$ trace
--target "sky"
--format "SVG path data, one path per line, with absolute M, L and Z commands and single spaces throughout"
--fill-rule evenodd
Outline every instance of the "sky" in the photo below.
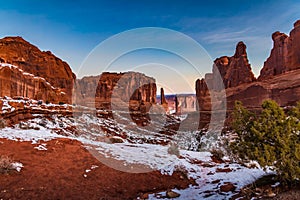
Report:
M 7 36 L 20 36 L 43 50 L 49 50 L 62 59 L 68 62 L 75 74 L 79 77 L 86 75 L 93 75 L 104 70 L 113 71 L 137 70 L 152 76 L 157 79 L 158 85 L 168 88 L 166 93 L 190 93 L 194 91 L 194 83 L 197 77 L 203 77 L 205 73 L 210 72 L 213 60 L 224 55 L 231 56 L 234 52 L 237 42 L 244 41 L 247 46 L 248 58 L 255 75 L 258 76 L 264 62 L 269 55 L 272 47 L 271 33 L 278 31 L 288 34 L 293 27 L 293 23 L 300 18 L 300 2 L 291 0 L 281 1 L 276 0 L 244 1 L 192 1 L 188 0 L 180 1 L 175 0 L 155 1 L 140 0 L 122 1 L 82 1 L 78 0 L 70 1 L 13 1 L 0 0 L 0 38 Z M 154 46 L 158 46 L 164 43 L 170 45 L 171 53 L 168 49 L 150 48 L 141 48 L 149 38 L 141 36 L 139 31 L 144 27 L 162 28 L 162 31 L 169 30 L 170 35 L 162 34 L 156 34 L 157 40 Z M 94 71 L 86 64 L 93 62 L 99 66 L 103 64 L 97 57 L 109 56 L 115 53 L 121 46 L 137 44 L 136 48 L 122 54 L 111 62 L 109 67 L 100 66 L 98 70 Z M 193 40 L 200 47 L 196 50 L 186 48 L 183 56 L 175 53 L 182 50 L 178 45 L 180 39 L 191 45 Z M 118 44 L 107 47 L 105 41 L 110 41 L 116 39 L 116 34 L 122 36 L 132 29 L 137 31 L 130 32 L 130 39 L 125 37 Z M 196 71 L 191 60 L 202 58 L 202 63 Z

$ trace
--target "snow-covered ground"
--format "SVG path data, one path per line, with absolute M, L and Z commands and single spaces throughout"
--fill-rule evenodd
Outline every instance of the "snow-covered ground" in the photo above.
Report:
M 82 136 L 77 137 L 72 135 L 68 136 L 64 136 L 57 134 L 50 129 L 44 128 L 39 130 L 31 129 L 24 130 L 17 127 L 12 128 L 5 128 L 0 131 L 0 137 L 12 140 L 25 141 L 31 141 L 35 144 L 39 144 L 37 150 L 47 150 L 46 146 L 43 143 L 48 140 L 56 138 L 67 138 L 79 140 L 90 150 L 95 151 L 95 150 L 106 157 L 122 161 L 120 165 L 111 165 L 110 167 L 120 170 L 126 171 L 128 169 L 122 166 L 129 166 L 132 164 L 138 164 L 145 165 L 154 170 L 160 170 L 162 174 L 171 174 L 177 170 L 181 171 L 187 174 L 187 176 L 196 180 L 197 185 L 191 185 L 189 188 L 182 190 L 175 189 L 174 191 L 180 194 L 179 199 L 226 199 L 231 197 L 234 193 L 231 192 L 225 193 L 220 192 L 220 186 L 228 182 L 233 183 L 237 189 L 235 190 L 237 191 L 244 186 L 251 183 L 260 177 L 266 174 L 261 168 L 248 168 L 235 163 L 226 162 L 220 164 L 216 163 L 211 160 L 211 154 L 208 152 L 199 152 L 184 150 L 179 150 L 180 157 L 169 153 L 170 146 L 165 146 L 153 144 L 133 144 L 128 142 L 112 144 L 101 141 L 90 140 L 86 137 Z M 109 165 L 111 164 L 96 155 L 94 156 L 105 164 Z M 158 199 L 159 194 L 153 194 L 148 197 L 151 199 Z M 230 172 L 218 172 L 218 169 L 230 169 Z M 88 172 L 85 172 L 86 176 L 88 176 Z
M 152 127 L 139 127 L 126 117 L 126 113 L 114 113 L 114 117 L 119 119 L 111 119 L 99 118 L 91 114 L 85 114 L 78 116 L 49 115 L 37 114 L 33 116 L 36 118 L 21 122 L 12 127 L 7 127 L 0 130 L 0 138 L 6 138 L 10 140 L 25 141 L 30 141 L 35 144 L 37 150 L 47 151 L 47 147 L 44 141 L 51 140 L 55 138 L 68 138 L 80 141 L 98 160 L 107 165 L 118 170 L 130 172 L 144 172 L 152 170 L 160 170 L 162 174 L 167 174 L 171 175 L 174 171 L 180 171 L 196 181 L 197 185 L 191 185 L 189 188 L 181 190 L 175 189 L 172 190 L 180 194 L 179 199 L 228 199 L 240 189 L 244 186 L 251 183 L 267 173 L 262 168 L 248 168 L 239 164 L 230 162 L 218 163 L 212 161 L 210 152 L 204 152 L 190 151 L 190 149 L 196 149 L 199 142 L 195 140 L 197 132 L 193 131 L 189 132 L 180 132 L 175 135 L 165 135 L 158 132 L 165 126 L 158 122 L 154 122 Z M 220 192 L 220 186 L 231 182 L 236 188 L 235 192 Z M 124 143 L 112 143 L 108 139 L 114 136 L 118 136 L 123 138 Z M 171 145 L 159 145 L 149 141 L 156 141 L 169 142 Z M 149 199 L 158 199 L 161 194 L 150 194 Z M 13 112 L 13 108 L 5 103 L 6 110 Z M 88 176 L 88 172 L 93 169 L 93 166 L 85 171 L 85 176 Z M 50 106 L 54 107 L 57 105 L 44 105 L 44 107 Z M 111 162 L 116 159 L 119 162 Z

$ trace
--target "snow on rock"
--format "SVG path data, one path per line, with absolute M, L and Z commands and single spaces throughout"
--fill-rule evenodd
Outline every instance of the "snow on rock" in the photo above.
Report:
M 12 169 L 14 169 L 18 172 L 20 172 L 23 167 L 23 164 L 19 162 L 15 162 L 13 163 L 12 164 Z
M 163 174 L 171 175 L 176 171 L 180 171 L 196 181 L 197 185 L 191 185 L 189 188 L 181 190 L 175 189 L 174 192 L 180 194 L 179 199 L 228 199 L 240 189 L 244 186 L 253 182 L 262 176 L 273 171 L 265 172 L 256 162 L 250 163 L 249 167 L 243 166 L 239 164 L 227 162 L 223 163 L 216 163 L 212 161 L 210 152 L 202 152 L 190 151 L 181 147 L 192 146 L 188 149 L 197 149 L 198 145 L 196 140 L 197 132 L 180 132 L 176 135 L 170 136 L 158 133 L 161 129 L 162 125 L 158 123 L 154 123 L 152 127 L 146 129 L 136 126 L 130 119 L 124 117 L 125 113 L 113 113 L 118 119 L 117 123 L 114 119 L 106 118 L 100 118 L 89 114 L 85 114 L 77 117 L 73 116 L 53 115 L 44 116 L 43 114 L 35 114 L 34 118 L 17 124 L 13 127 L 7 127 L 0 130 L 0 138 L 4 138 L 19 141 L 30 141 L 34 144 L 39 145 L 34 148 L 40 150 L 47 150 L 46 145 L 40 141 L 48 141 L 57 138 L 66 138 L 75 139 L 81 142 L 88 149 L 97 152 L 106 158 L 111 158 L 115 160 L 120 161 L 125 165 L 135 164 L 147 166 L 147 169 L 158 170 Z M 56 109 L 68 109 L 70 105 L 61 105 L 47 104 L 38 105 L 36 101 L 29 100 L 29 105 L 36 109 L 46 108 Z M 171 146 L 152 143 L 147 143 L 144 141 L 156 141 L 162 141 L 166 143 L 180 141 L 177 146 L 178 148 L 178 153 L 172 155 L 170 150 Z M 123 143 L 115 143 L 107 142 L 106 138 L 113 136 L 125 138 Z M 231 182 L 236 191 L 220 192 L 220 187 Z M 4 97 L 2 110 L 12 110 L 8 102 L 13 100 Z M 94 165 L 84 171 L 83 176 L 86 177 L 89 172 L 99 166 Z M 149 199 L 155 199 L 164 194 L 150 194 Z M 20 170 L 23 165 L 16 163 L 16 169 Z M 219 170 L 221 169 L 231 169 L 229 170 Z
M 40 146 L 34 147 L 34 148 L 40 151 L 46 151 L 47 149 L 46 144 L 44 143 L 42 144 L 38 145 Z
M 0 130 L 0 138 L 5 138 L 10 140 L 19 141 L 32 141 L 32 143 L 37 143 L 42 140 L 44 141 L 48 141 L 57 138 L 66 138 L 65 136 L 59 135 L 55 133 L 54 133 L 50 130 L 44 129 L 38 130 L 30 129 L 26 130 L 15 128 L 7 127 L 5 128 Z

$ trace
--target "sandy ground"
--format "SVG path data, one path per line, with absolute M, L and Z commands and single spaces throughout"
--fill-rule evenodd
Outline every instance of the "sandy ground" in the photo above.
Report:
M 80 142 L 68 139 L 57 139 L 41 143 L 46 143 L 47 150 L 43 151 L 35 149 L 38 144 L 31 144 L 31 142 L 18 142 L 4 139 L 0 139 L 0 155 L 10 156 L 15 161 L 21 162 L 24 166 L 20 172 L 13 171 L 8 174 L 0 174 L 0 199 L 135 199 L 140 196 L 149 192 L 165 191 L 174 188 L 186 188 L 189 184 L 193 183 L 193 180 L 189 180 L 180 172 L 175 172 L 172 176 L 162 175 L 159 171 L 155 171 L 148 173 L 138 173 L 140 174 L 120 172 L 104 165 L 96 159 L 84 148 Z M 98 166 L 92 170 L 93 166 Z M 92 171 L 86 172 L 87 169 Z

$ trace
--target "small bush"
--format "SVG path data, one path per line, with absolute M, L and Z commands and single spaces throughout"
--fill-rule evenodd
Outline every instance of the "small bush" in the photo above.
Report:
M 4 119 L 0 119 L 0 129 L 3 128 L 7 127 L 6 126 L 6 121 Z
M 7 156 L 2 156 L 4 155 L 0 156 L 0 173 L 8 173 L 9 171 L 14 169 L 13 163 L 12 159 Z
M 213 147 L 210 151 L 211 154 L 213 154 L 211 155 L 217 159 L 222 160 L 225 155 L 223 151 L 224 150 L 219 149 L 215 147 Z
M 254 117 L 254 114 L 245 109 L 240 102 L 237 102 L 234 109 L 232 126 L 235 132 L 238 136 L 237 138 L 230 146 L 233 152 L 239 155 L 242 160 L 257 160 L 261 166 L 265 167 L 268 166 L 274 166 L 280 179 L 281 180 L 286 183 L 290 183 L 300 178 L 300 120 L 300 103 L 287 114 L 280 108 L 276 102 L 271 100 L 263 101 L 262 108 L 262 112 L 258 117 Z

